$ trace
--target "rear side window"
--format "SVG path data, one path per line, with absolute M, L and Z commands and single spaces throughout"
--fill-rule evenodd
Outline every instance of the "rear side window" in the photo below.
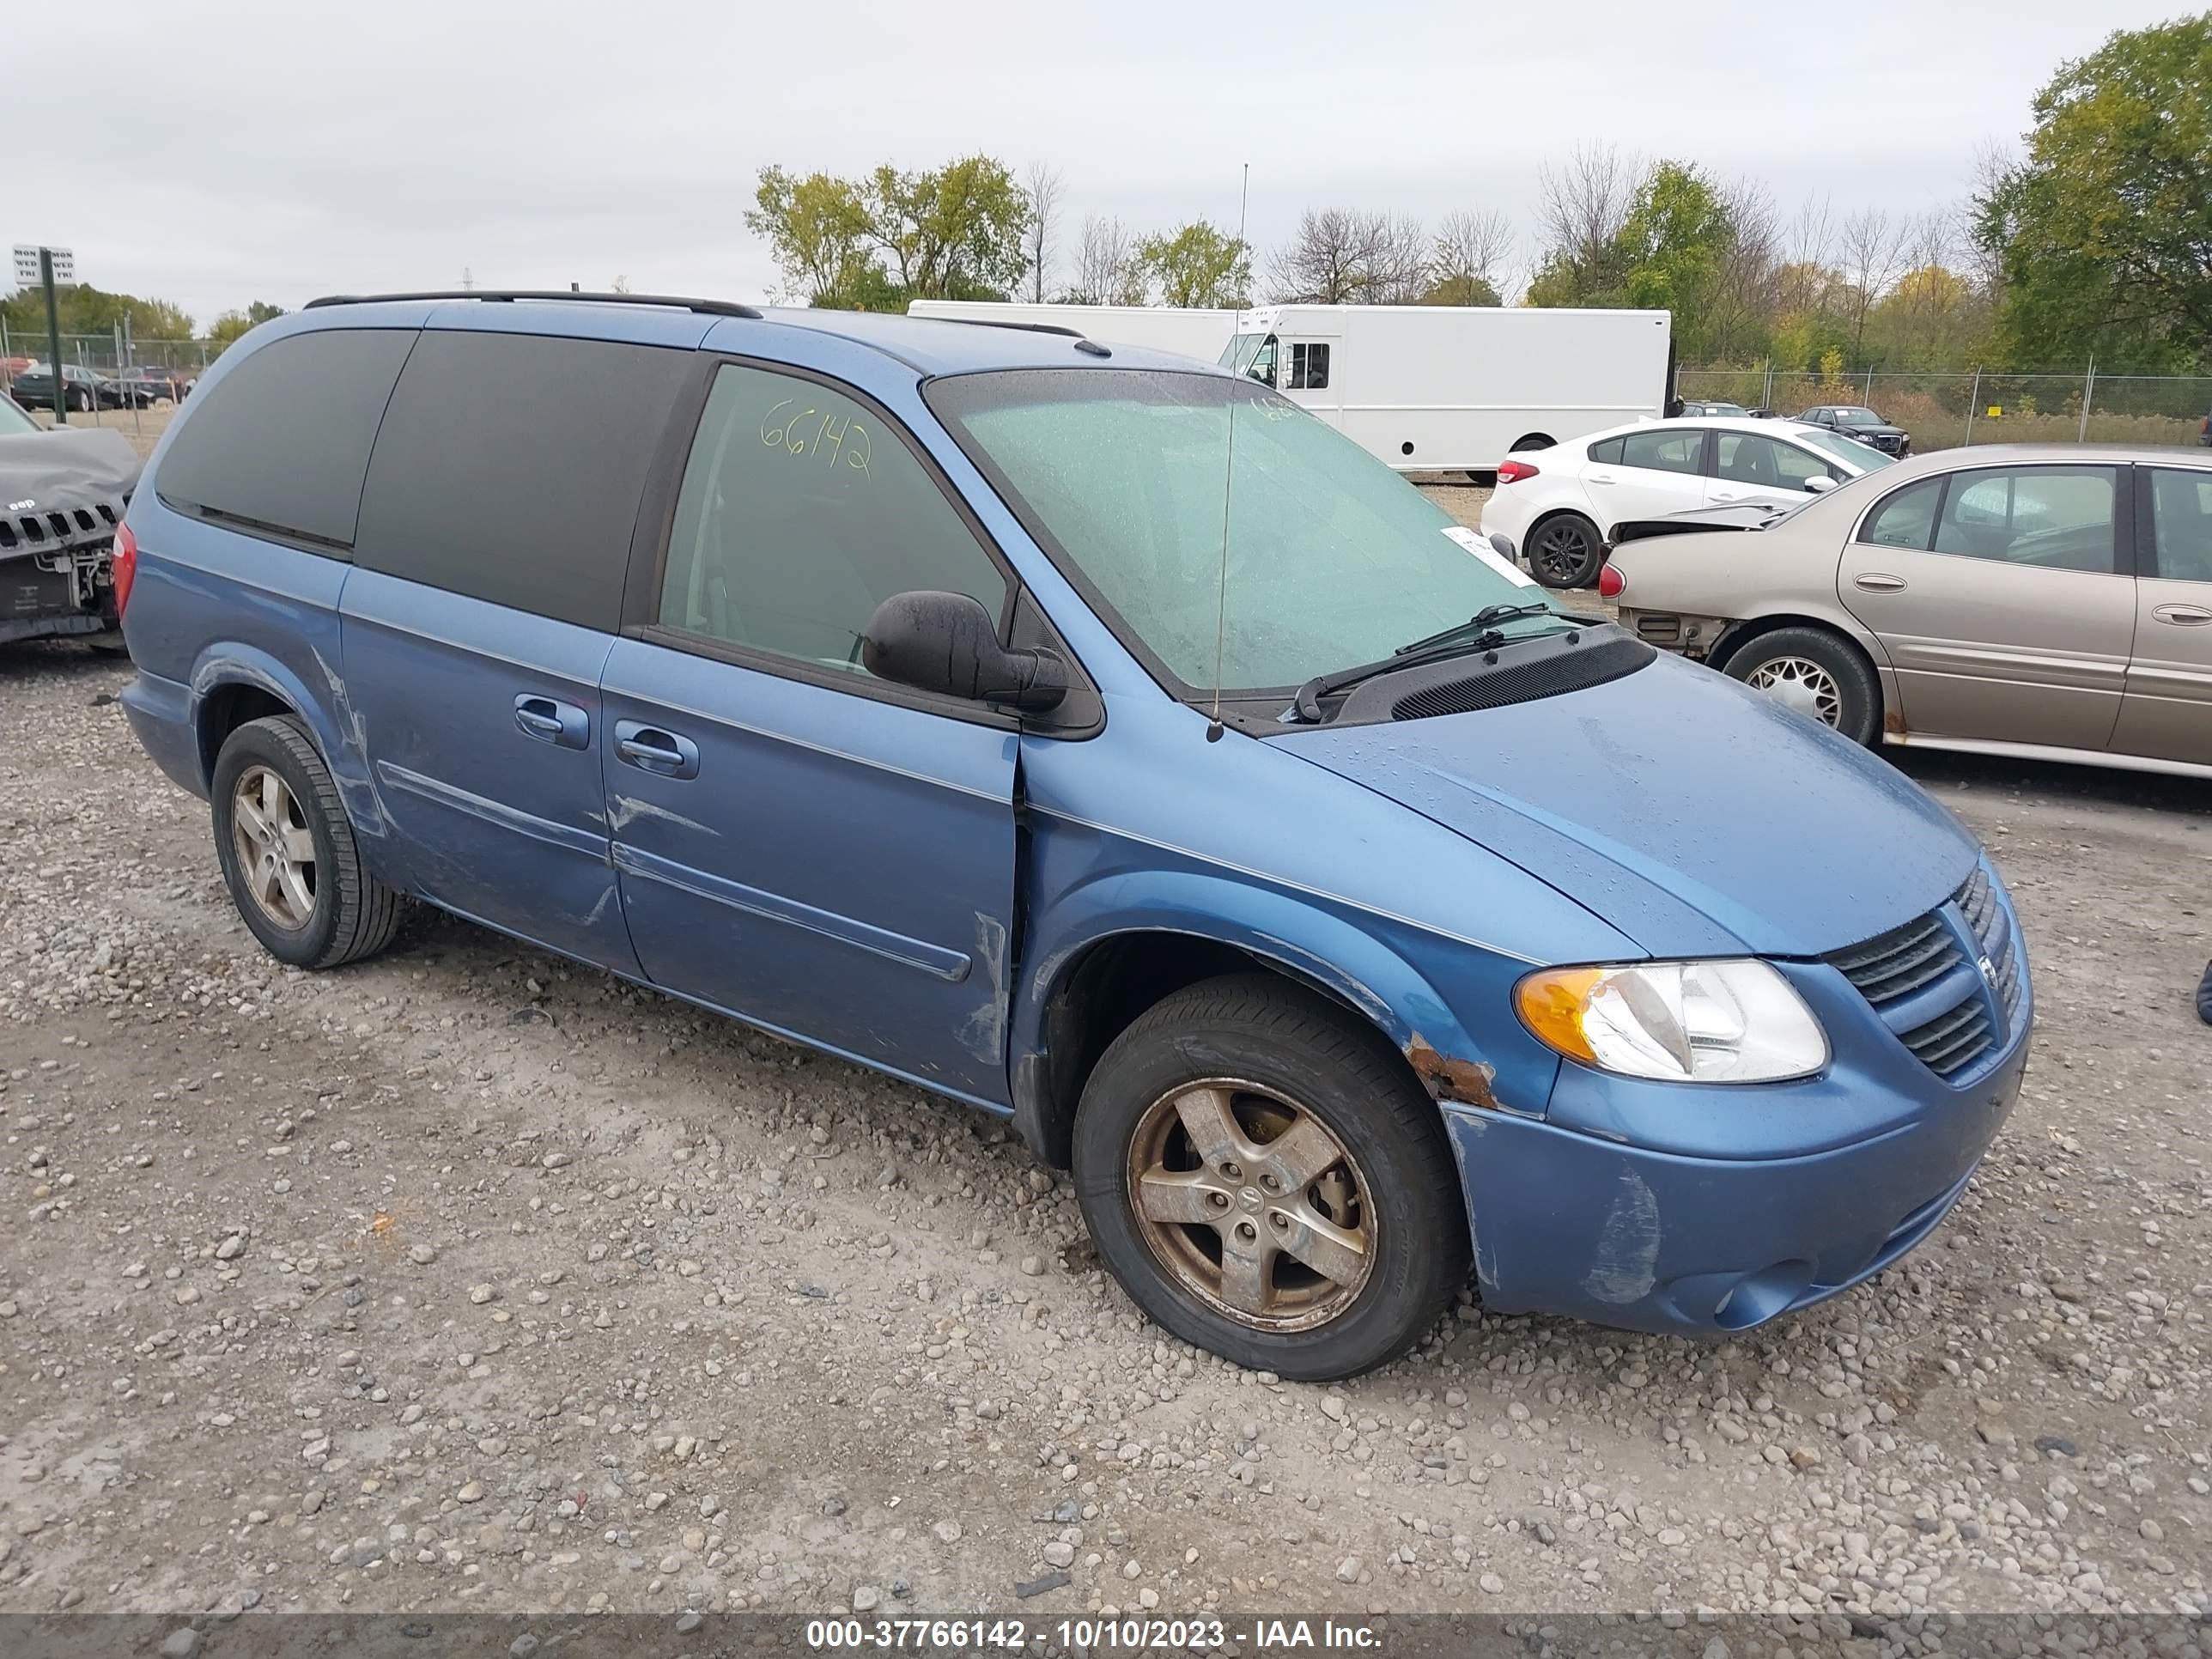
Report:
M 1677 429 L 1629 434 L 1623 441 L 1623 465 L 1641 468 L 1693 474 L 1698 471 L 1705 433 L 1700 429 Z
M 1625 439 L 1617 437 L 1590 445 L 1588 453 L 1589 460 L 1594 463 L 1613 465 L 1621 464 L 1625 443 Z
M 380 419 L 417 334 L 407 330 L 323 330 L 287 336 L 252 352 L 194 398 L 158 470 L 156 493 L 171 507 L 207 513 L 302 540 L 341 555 L 355 541 L 364 478 Z
M 646 476 L 684 377 L 697 361 L 690 351 L 556 337 L 426 330 L 391 399 L 362 494 L 356 561 L 366 568 L 609 633 L 619 627 L 621 590 Z
M 1941 499 L 1944 480 L 1939 477 L 1915 483 L 1889 496 L 1869 514 L 1858 537 L 1860 543 L 1925 551 L 1929 547 L 1936 510 Z
M 2167 579 L 2212 583 L 2212 472 L 2160 468 L 2151 471 L 2153 512 L 2158 576 Z

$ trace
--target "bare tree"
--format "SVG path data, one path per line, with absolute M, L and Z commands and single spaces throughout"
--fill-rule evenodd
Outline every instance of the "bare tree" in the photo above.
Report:
M 1077 249 L 1075 280 L 1065 296 L 1070 302 L 1096 304 L 1142 304 L 1144 300 L 1141 274 L 1135 269 L 1133 238 L 1117 217 L 1091 216 L 1085 222 Z
M 1763 185 L 1743 179 L 1722 192 L 1722 205 L 1730 232 L 1709 298 L 1708 337 L 1711 352 L 1723 359 L 1735 357 L 1778 308 L 1782 284 L 1782 231 L 1773 198 Z
M 1430 237 L 1419 220 L 1407 214 L 1378 216 L 1367 272 L 1365 301 L 1378 304 L 1406 304 L 1418 301 L 1428 287 L 1431 272 Z
M 1971 280 L 1991 303 L 2001 301 L 2004 288 L 2003 239 L 2002 233 L 2002 204 L 2014 167 L 2013 154 L 1996 142 L 1986 141 L 1977 149 L 1972 169 L 1973 185 L 1967 198 L 1956 208 L 1957 232 Z
M 1649 163 L 1609 145 L 1590 144 L 1578 147 L 1558 169 L 1547 165 L 1539 169 L 1539 235 L 1547 263 L 1561 263 L 1594 276 L 1605 270 L 1612 258 L 1614 243 L 1650 170 Z
M 1832 205 L 1827 198 L 1808 198 L 1782 238 L 1783 260 L 1778 274 L 1776 303 L 1779 314 L 1805 316 L 1823 315 L 1833 308 L 1836 280 L 1832 267 L 1835 239 Z
M 1033 163 L 1027 171 L 1024 188 L 1030 216 L 1024 234 L 1024 249 L 1030 268 L 1030 298 L 1033 303 L 1042 303 L 1047 297 L 1050 269 L 1057 246 L 1058 217 L 1063 187 L 1062 175 L 1057 170 L 1041 161 Z
M 1428 284 L 1429 240 L 1420 222 L 1408 216 L 1329 209 L 1305 211 L 1295 237 L 1274 254 L 1273 276 L 1277 293 L 1285 301 L 1321 304 L 1406 303 L 1417 300 Z
M 1273 278 L 1279 297 L 1285 301 L 1325 304 L 1352 303 L 1364 289 L 1375 234 L 1375 216 L 1344 209 L 1305 210 L 1294 238 L 1273 256 Z
M 1838 227 L 1836 244 L 1844 285 L 1843 301 L 1855 349 L 1863 344 L 1868 313 L 1905 271 L 1913 228 L 1910 220 L 1893 218 L 1886 209 L 1869 207 L 1848 216 Z
M 1468 290 L 1502 296 L 1501 272 L 1514 247 L 1516 238 L 1510 221 L 1502 210 L 1461 210 L 1444 216 L 1433 237 L 1431 252 L 1432 279 L 1436 283 L 1463 285 Z

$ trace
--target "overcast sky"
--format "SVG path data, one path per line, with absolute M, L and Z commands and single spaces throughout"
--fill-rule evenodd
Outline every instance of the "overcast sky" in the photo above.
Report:
M 571 0 L 385 0 L 365 7 L 260 1 L 80 0 L 8 8 L 9 107 L 0 240 L 71 246 L 82 281 L 179 301 L 200 320 L 255 298 L 292 307 L 322 291 L 459 286 L 602 287 L 620 273 L 636 289 L 753 299 L 772 291 L 777 273 L 741 222 L 761 166 L 855 173 L 885 160 L 912 169 L 981 149 L 1020 167 L 1044 159 L 1065 173 L 1068 245 L 1086 213 L 1113 213 L 1139 231 L 1200 216 L 1234 227 L 1242 165 L 1250 163 L 1249 234 L 1264 259 L 1308 205 L 1385 208 L 1432 217 L 1457 208 L 1503 207 L 1528 237 L 1539 167 L 1592 141 L 1767 181 L 1786 214 L 1808 196 L 1919 212 L 1963 193 L 1978 145 L 2017 140 L 2033 94 L 2061 60 L 2093 50 L 2109 31 L 2177 15 L 2148 0 L 1949 0 L 1859 7 L 1767 1 L 1494 5 L 1296 1 L 1224 9 L 1140 0 L 1097 5 Z

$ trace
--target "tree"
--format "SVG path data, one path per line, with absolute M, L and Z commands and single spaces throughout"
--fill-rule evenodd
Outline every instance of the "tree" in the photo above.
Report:
M 254 326 L 285 314 L 283 308 L 266 302 L 252 301 L 244 311 L 231 310 L 220 314 L 209 327 L 208 340 L 219 346 L 227 347 Z
M 1618 266 L 1622 228 L 1650 172 L 1646 164 L 1610 146 L 1590 145 L 1578 148 L 1559 168 L 1544 166 L 1539 172 L 1539 233 L 1542 252 L 1526 302 L 1532 305 L 1567 306 L 1613 303 L 1620 301 L 1625 272 Z
M 1173 232 L 1143 238 L 1134 246 L 1134 264 L 1149 285 L 1157 285 L 1164 305 L 1182 307 L 1224 307 L 1248 305 L 1252 276 L 1249 245 L 1241 238 L 1226 235 L 1207 222 L 1196 220 Z
M 902 173 L 885 164 L 860 181 L 817 173 L 798 179 L 775 166 L 763 169 L 747 227 L 767 240 L 789 293 L 814 305 L 899 310 L 915 298 L 1003 299 L 1029 268 L 1024 244 L 1030 213 L 1027 198 L 1004 163 L 977 155 L 931 171 Z
M 1429 240 L 1419 222 L 1406 216 L 1334 208 L 1304 212 L 1297 235 L 1274 255 L 1274 282 L 1283 301 L 1320 304 L 1404 303 L 1418 297 L 1428 284 Z
M 1694 165 L 1665 161 L 1646 174 L 1617 234 L 1609 264 L 1620 273 L 1620 292 L 1631 307 L 1673 312 L 1674 336 L 1680 355 L 1694 362 L 1710 352 L 1710 306 L 1734 232 L 1721 193 Z
M 1981 195 L 1976 231 L 1984 248 L 2001 255 L 2003 288 L 2002 338 L 2011 360 L 2021 368 L 2078 362 L 2092 353 L 2112 368 L 2170 369 L 2212 365 L 2212 12 L 2160 26 L 2113 33 L 2094 53 L 2064 64 L 2035 97 L 2025 159 Z
M 877 252 L 902 299 L 1003 299 L 1027 270 L 1022 243 L 1030 210 L 1009 168 L 992 158 L 978 155 L 959 160 L 933 172 L 902 173 L 886 165 L 877 168 L 862 195 L 870 216 L 866 238 Z
M 1868 318 L 1872 309 L 1907 267 L 1912 228 L 1909 222 L 1893 219 L 1885 209 L 1870 207 L 1845 217 L 1838 228 L 1836 244 L 1838 264 L 1844 282 L 1838 295 L 1855 354 L 1863 352 Z
M 1059 208 L 1063 185 L 1060 173 L 1040 161 L 1028 168 L 1024 189 L 1029 212 L 1029 221 L 1023 244 L 1029 266 L 1031 301 L 1041 304 L 1046 300 L 1057 235 Z
M 1078 247 L 1075 279 L 1063 296 L 1069 304 L 1143 304 L 1143 275 L 1135 266 L 1133 236 L 1116 217 L 1093 216 L 1085 219 Z
M 870 228 L 868 211 L 855 185 L 818 173 L 796 179 L 778 166 L 763 169 L 756 193 L 757 207 L 744 213 L 746 228 L 766 240 L 783 278 L 785 295 L 811 304 L 828 304 L 853 289 L 870 261 L 864 245 Z
M 102 290 L 87 284 L 70 284 L 57 288 L 57 313 L 63 334 L 112 336 L 118 323 L 127 323 L 131 335 L 137 339 L 190 339 L 195 332 L 192 319 L 179 307 L 166 301 Z M 11 334 L 44 334 L 46 322 L 42 288 L 24 289 L 0 301 L 0 311 Z
M 1444 216 L 1433 236 L 1430 253 L 1430 283 L 1421 301 L 1434 305 L 1495 306 L 1502 303 L 1498 281 L 1498 270 L 1513 249 L 1514 235 L 1510 222 L 1503 210 L 1459 210 Z

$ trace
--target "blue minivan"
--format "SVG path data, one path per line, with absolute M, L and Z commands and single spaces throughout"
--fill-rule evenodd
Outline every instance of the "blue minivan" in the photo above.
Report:
M 1012 1120 L 1036 1158 L 1069 1170 L 1104 1262 L 1160 1325 L 1241 1364 L 1308 1380 L 1352 1375 L 1407 1350 L 1473 1279 L 1484 1304 L 1659 1333 L 1738 1331 L 1838 1293 L 1912 1249 L 1955 1202 L 2019 1091 L 2033 1010 L 2021 931 L 1996 874 L 1952 817 L 1875 757 L 1753 692 L 1557 603 L 1322 419 L 1232 373 L 1054 331 L 635 296 L 471 293 L 325 301 L 257 329 L 223 356 L 157 448 L 118 539 L 115 583 L 137 676 L 123 699 L 139 739 L 172 780 L 210 801 L 216 853 L 241 918 L 279 960 L 325 969 L 383 948 L 415 899 Z

